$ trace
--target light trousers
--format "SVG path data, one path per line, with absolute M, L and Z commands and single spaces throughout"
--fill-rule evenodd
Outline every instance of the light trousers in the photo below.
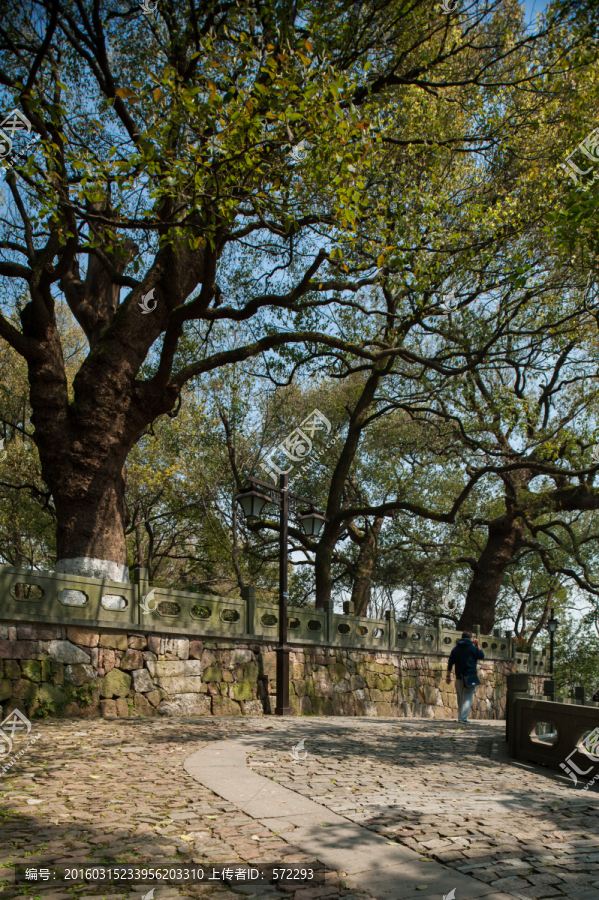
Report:
M 475 687 L 469 688 L 465 688 L 463 679 L 459 678 L 456 678 L 456 689 L 458 705 L 458 721 L 463 722 L 467 722 L 474 698 Z

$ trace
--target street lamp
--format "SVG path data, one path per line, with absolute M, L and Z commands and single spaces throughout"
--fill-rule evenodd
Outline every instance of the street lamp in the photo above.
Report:
M 316 537 L 320 534 L 322 527 L 326 521 L 326 517 L 315 511 L 314 507 L 312 507 L 309 513 L 301 515 L 297 517 L 299 523 L 306 535 Z
M 259 520 L 263 509 L 265 505 L 271 502 L 270 498 L 262 493 L 253 489 L 237 495 L 233 499 L 239 502 L 246 517 L 250 522 Z
M 550 674 L 553 675 L 554 653 L 554 635 L 559 624 L 559 620 L 554 618 L 554 610 L 552 607 L 551 612 L 551 618 L 546 622 L 546 627 L 550 635 Z
M 287 643 L 288 562 L 288 525 L 290 506 L 296 511 L 299 504 L 306 504 L 311 511 L 298 516 L 298 522 L 307 536 L 318 537 L 326 518 L 317 512 L 313 501 L 288 491 L 288 476 L 281 473 L 279 487 L 251 478 L 247 479 L 252 488 L 233 497 L 234 501 L 238 501 L 249 522 L 258 520 L 264 507 L 268 502 L 278 505 L 280 524 L 279 559 L 279 638 L 276 650 L 276 679 L 277 685 L 275 715 L 290 715 L 289 696 L 289 647 Z

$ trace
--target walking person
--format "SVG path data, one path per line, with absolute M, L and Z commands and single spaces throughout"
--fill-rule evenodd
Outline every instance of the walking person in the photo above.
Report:
M 483 652 L 479 647 L 478 638 L 473 640 L 471 632 L 464 631 L 461 638 L 451 652 L 449 656 L 446 679 L 447 684 L 451 684 L 451 671 L 455 664 L 456 689 L 458 708 L 458 722 L 463 723 L 468 723 L 468 718 L 472 705 L 476 686 L 481 684 L 477 674 L 477 661 L 485 658 Z

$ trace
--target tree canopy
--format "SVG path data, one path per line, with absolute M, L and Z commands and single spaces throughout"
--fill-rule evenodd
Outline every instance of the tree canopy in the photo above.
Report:
M 423 0 L 284 2 L 159 2 L 154 14 L 119 4 L 44 0 L 7 8 L 0 40 L 0 93 L 7 115 L 4 133 L 5 178 L 0 244 L 6 457 L 2 465 L 1 550 L 7 561 L 57 565 L 58 570 L 126 575 L 143 564 L 157 580 L 227 593 L 256 581 L 267 596 L 276 581 L 276 521 L 247 528 L 230 499 L 312 409 L 319 408 L 331 423 L 337 441 L 296 476 L 298 491 L 318 499 L 329 520 L 317 543 L 293 528 L 296 603 L 351 596 L 359 612 L 411 596 L 409 615 L 443 613 L 461 625 L 492 626 L 499 611 L 520 599 L 516 627 L 540 599 L 573 588 L 596 596 L 594 579 L 597 318 L 588 253 L 565 236 L 576 204 L 556 167 L 583 125 L 595 88 L 596 13 L 593 3 L 553 2 L 531 31 L 514 0 L 471 1 L 448 15 Z M 466 600 L 451 608 L 444 603 L 453 590 Z M 38 140 L 22 148 L 28 126 Z

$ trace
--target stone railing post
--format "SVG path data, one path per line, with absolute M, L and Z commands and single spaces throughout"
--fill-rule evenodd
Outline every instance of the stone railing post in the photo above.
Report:
M 355 615 L 355 603 L 352 601 L 343 601 L 343 611 L 344 615 Z
M 574 697 L 577 703 L 582 704 L 580 705 L 585 705 L 585 686 L 575 686 L 574 691 Z
M 136 570 L 136 574 L 135 578 L 137 587 L 137 609 L 134 616 L 135 624 L 140 625 L 142 624 L 142 619 L 141 604 L 143 597 L 147 595 L 150 589 L 149 576 L 149 572 L 145 567 L 141 567 Z
M 324 602 L 324 609 L 326 616 L 325 639 L 327 643 L 332 643 L 335 641 L 334 626 L 334 604 L 332 599 Z
M 509 744 L 511 737 L 515 732 L 514 722 L 512 721 L 513 713 L 513 700 L 519 696 L 527 696 L 529 693 L 529 673 L 515 673 L 507 676 L 506 681 L 506 740 Z
M 396 643 L 396 630 L 395 615 L 395 611 L 393 608 L 385 612 L 385 617 L 389 624 L 388 642 L 388 646 L 390 650 L 395 649 Z
M 252 636 L 256 634 L 255 621 L 256 613 L 255 590 L 255 586 L 247 586 L 242 589 L 242 598 L 245 602 L 246 622 L 246 633 Z
M 507 641 L 507 650 L 506 655 L 507 659 L 511 659 L 513 655 L 512 652 L 512 631 L 507 629 L 504 633 Z

